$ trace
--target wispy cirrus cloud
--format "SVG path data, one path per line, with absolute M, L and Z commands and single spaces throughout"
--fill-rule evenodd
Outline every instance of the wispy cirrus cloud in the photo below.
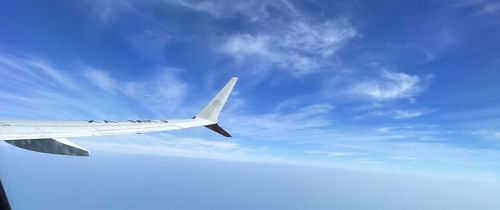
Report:
M 383 70 L 378 78 L 364 80 L 352 86 L 349 91 L 350 94 L 361 97 L 376 101 L 388 101 L 400 99 L 405 98 L 414 97 L 424 89 L 424 83 L 420 77 L 416 75 L 412 75 L 401 72 L 395 72 Z
M 434 61 L 444 56 L 453 49 L 461 44 L 459 37 L 456 31 L 451 27 L 444 25 L 445 26 L 440 26 L 438 30 L 432 33 L 423 36 L 422 39 L 419 39 L 411 43 L 407 44 L 410 49 L 418 49 L 420 48 L 423 53 L 425 57 L 425 61 L 426 63 Z
M 351 40 L 358 36 L 358 32 L 347 17 L 340 16 L 335 18 L 315 18 L 309 15 L 305 15 L 288 0 L 274 1 L 255 0 L 238 2 L 222 0 L 209 1 L 205 0 L 201 1 L 179 0 L 177 1 L 166 1 L 207 14 L 219 19 L 230 19 L 236 17 L 244 19 L 250 30 L 246 30 L 225 34 L 219 39 L 214 39 L 213 44 L 218 52 L 234 59 L 241 68 L 260 73 L 277 69 L 288 72 L 294 75 L 302 75 L 320 71 L 330 66 L 333 62 L 335 53 L 344 47 Z
M 225 115 L 228 123 L 228 128 L 246 137 L 256 137 L 269 140 L 284 139 L 292 140 L 288 136 L 293 133 L 293 136 L 307 138 L 308 134 L 315 135 L 317 130 L 331 126 L 333 121 L 329 116 L 334 107 L 328 104 L 311 104 L 297 110 L 286 113 L 278 112 L 263 114 L 247 114 L 239 112 L 228 113 Z
M 496 0 L 452 0 L 453 4 L 454 7 L 471 9 L 475 11 L 480 14 L 487 15 L 496 15 L 500 13 L 500 1 Z
M 112 93 L 116 93 L 116 91 L 119 91 L 121 87 L 120 86 L 117 81 L 110 77 L 110 75 L 104 71 L 89 67 L 83 72 L 83 73 L 85 77 L 89 80 L 90 83 L 103 90 Z
M 163 115 L 167 113 L 173 114 L 174 113 L 180 114 L 179 108 L 180 108 L 189 90 L 189 86 L 186 82 L 179 78 L 179 73 L 183 70 L 175 68 L 167 68 L 160 68 L 159 74 L 157 74 L 153 80 L 138 82 L 129 82 L 124 85 L 124 93 L 129 96 L 134 98 L 138 101 L 142 102 L 143 106 L 148 106 L 156 111 L 157 115 Z M 144 83 L 148 83 L 145 86 Z
M 236 61 L 256 64 L 271 69 L 275 67 L 288 71 L 295 75 L 301 75 L 316 72 L 329 65 L 332 56 L 358 34 L 347 18 L 340 18 L 333 20 L 329 20 L 319 23 L 310 23 L 305 20 L 298 20 L 286 25 L 282 28 L 261 33 L 255 34 L 246 33 L 227 36 L 223 42 L 220 51 L 228 56 L 236 59 Z
M 111 24 L 113 22 L 122 14 L 130 12 L 138 14 L 144 15 L 133 5 L 139 1 L 135 0 L 103 0 L 101 1 L 93 1 L 79 2 L 85 6 L 86 10 L 91 12 L 93 18 L 103 25 Z
M 482 10 L 481 10 L 483 13 L 492 15 L 497 14 L 500 12 L 500 1 L 494 1 L 486 3 L 485 4 Z
M 21 86 L 21 83 L 30 79 L 44 78 L 49 78 L 51 82 L 47 81 L 40 81 L 41 83 L 39 85 L 47 86 L 62 85 L 67 88 L 71 88 L 75 87 L 75 81 L 61 73 L 51 66 L 45 61 L 36 58 L 30 57 L 17 57 L 4 54 L 0 54 L 0 63 L 3 69 L 3 77 L 5 82 L 11 81 L 16 82 Z M 34 68 L 37 71 L 33 71 Z
M 356 117 L 356 119 L 361 119 L 363 118 L 376 116 L 377 117 L 389 117 L 395 120 L 406 120 L 426 115 L 436 111 L 437 110 L 427 109 L 398 109 L 386 108 L 382 105 L 379 106 L 381 107 L 375 107 L 371 108 L 368 112 Z
M 121 106 L 114 106 L 120 104 L 124 97 L 136 102 L 141 105 L 134 109 L 148 110 L 158 115 L 173 114 L 173 110 L 178 108 L 187 92 L 187 85 L 176 74 L 181 70 L 169 68 L 164 69 L 152 79 L 144 81 L 125 81 L 117 79 L 105 71 L 90 66 L 75 65 L 75 71 L 64 71 L 48 62 L 38 58 L 0 54 L 1 96 L 0 100 L 4 108 L 1 113 L 6 116 L 13 116 L 25 113 L 27 117 L 52 115 L 51 117 L 66 119 L 66 118 L 91 117 L 103 119 L 110 118 L 124 118 L 132 116 L 137 117 L 137 113 L 125 104 Z M 29 113 L 15 110 L 32 110 Z
M 129 97 L 144 107 L 146 107 L 159 116 L 169 114 L 173 114 L 175 109 L 179 114 L 178 110 L 188 91 L 188 86 L 185 82 L 178 78 L 178 73 L 182 71 L 182 70 L 174 68 L 167 68 L 161 69 L 155 77 L 156 78 L 146 81 L 122 81 L 114 78 L 105 71 L 89 67 L 88 67 L 82 72 L 90 84 L 108 93 L 116 95 Z
M 397 109 L 399 110 L 395 110 L 393 119 L 406 119 L 418 117 L 426 114 L 430 112 L 431 111 L 423 110 L 401 110 Z
M 399 120 L 415 118 L 421 116 L 435 112 L 437 109 L 416 106 L 416 101 L 419 95 L 429 87 L 434 75 L 418 75 L 384 69 L 379 70 L 378 67 L 374 69 L 368 68 L 363 71 L 359 70 L 349 70 L 333 75 L 329 78 L 325 79 L 321 88 L 321 94 L 330 100 L 353 104 L 348 110 L 355 113 L 354 119 L 366 119 L 370 117 L 383 117 L 389 119 Z
M 181 6 L 195 10 L 219 18 L 230 17 L 238 15 L 244 16 L 248 21 L 252 22 L 265 21 L 273 18 L 273 12 L 297 14 L 295 7 L 290 2 L 286 0 L 273 1 L 253 0 L 234 1 L 228 0 L 203 0 L 199 1 L 187 0 L 166 0 L 164 2 Z

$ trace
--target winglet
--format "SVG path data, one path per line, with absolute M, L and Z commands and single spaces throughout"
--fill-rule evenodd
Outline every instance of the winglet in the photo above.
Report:
M 233 77 L 218 93 L 206 106 L 195 118 L 197 118 L 207 120 L 213 122 L 215 125 L 218 121 L 218 118 L 221 111 L 228 98 L 238 79 L 237 77 Z
M 233 77 L 218 93 L 206 106 L 199 114 L 195 116 L 196 119 L 200 119 L 207 120 L 214 123 L 204 126 L 226 137 L 231 137 L 231 135 L 221 127 L 218 124 L 218 118 L 221 111 L 228 98 L 234 87 L 238 79 L 237 77 Z

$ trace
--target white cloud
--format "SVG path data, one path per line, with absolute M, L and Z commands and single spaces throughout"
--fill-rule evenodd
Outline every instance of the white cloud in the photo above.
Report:
M 338 157 L 347 157 L 356 156 L 365 155 L 367 154 L 355 152 L 344 152 L 346 151 L 341 152 L 325 151 L 306 151 L 306 153 L 310 154 L 325 155 L 325 156 L 333 158 Z
M 401 120 L 414 118 L 419 117 L 433 112 L 436 110 L 425 109 L 413 110 L 405 109 L 407 110 L 397 109 L 384 109 L 384 107 L 380 107 L 382 108 L 374 108 L 375 110 L 369 112 L 356 117 L 356 119 L 362 119 L 366 117 L 372 116 L 381 117 L 389 117 L 396 120 Z
M 129 12 L 133 12 L 137 14 L 143 14 L 133 5 L 139 1 L 135 0 L 100 0 L 98 1 L 86 1 L 80 2 L 85 5 L 85 12 L 91 12 L 92 16 L 91 17 L 95 18 L 98 22 L 105 25 L 111 23 L 117 19 L 121 14 Z
M 445 55 L 451 50 L 460 44 L 460 40 L 457 36 L 458 33 L 452 28 L 444 25 L 432 33 L 422 36 L 422 39 L 416 41 L 412 43 L 408 44 L 408 47 L 413 49 L 417 48 L 421 49 L 425 57 L 425 62 L 431 62 L 435 60 L 440 58 Z
M 483 9 L 481 11 L 482 13 L 491 15 L 496 14 L 499 12 L 500 12 L 500 1 L 495 1 L 491 2 L 485 3 Z
M 313 104 L 301 108 L 290 113 L 283 113 L 277 112 L 269 114 L 265 114 L 257 115 L 258 114 L 230 113 L 226 112 L 225 117 L 228 129 L 240 134 L 240 136 L 253 137 L 270 140 L 285 138 L 291 140 L 289 137 L 292 133 L 294 137 L 314 135 L 318 128 L 319 129 L 326 128 L 332 124 L 329 114 L 334 107 L 328 104 Z
M 3 54 L 5 55 L 0 55 L 0 65 L 4 66 L 2 73 L 4 74 L 3 76 L 6 81 L 17 82 L 25 82 L 31 79 L 48 78 L 48 80 L 39 81 L 43 84 L 50 87 L 53 87 L 57 85 L 63 85 L 65 88 L 72 89 L 76 88 L 76 81 L 69 76 L 63 74 L 58 71 L 53 67 L 46 62 L 40 59 L 29 57 L 19 57 L 7 55 Z
M 412 110 L 395 110 L 394 120 L 395 119 L 405 119 L 418 117 L 423 115 L 426 114 L 426 113 L 422 111 Z
M 127 96 L 133 99 L 137 102 L 150 109 L 160 116 L 167 114 L 174 114 L 174 110 L 178 110 L 186 95 L 188 90 L 188 85 L 178 78 L 177 74 L 182 70 L 174 68 L 165 68 L 159 71 L 154 77 L 149 79 L 146 81 L 120 81 L 110 76 L 107 72 L 86 66 L 86 69 L 83 73 L 89 82 L 95 86 L 109 93 L 123 95 Z
M 222 4 L 218 3 L 221 1 L 199 1 L 195 2 L 187 0 L 179 0 L 175 1 L 171 1 L 177 3 L 182 6 L 192 9 L 207 13 L 214 16 L 220 16 L 224 15 L 221 13 L 222 7 L 226 6 L 228 4 Z M 236 5 L 238 4 L 233 4 Z
M 188 84 L 181 80 L 178 76 L 178 73 L 182 70 L 173 68 L 164 68 L 145 84 L 142 82 L 129 82 L 123 85 L 125 94 L 136 99 L 138 102 L 142 102 L 143 105 L 151 108 L 156 111 L 158 115 L 173 114 L 177 113 L 178 114 L 182 113 L 179 109 L 188 91 Z
M 205 13 L 217 18 L 224 17 L 241 16 L 246 17 L 246 20 L 253 22 L 261 21 L 270 19 L 272 15 L 271 15 L 270 11 L 285 13 L 291 13 L 293 14 L 298 13 L 290 2 L 284 0 L 278 1 L 252 0 L 237 1 L 229 0 L 166 0 L 163 2 L 178 5 L 204 13 Z
M 348 41 L 356 37 L 358 33 L 346 17 L 324 20 L 314 20 L 300 14 L 291 2 L 285 0 L 277 1 L 265 1 L 259 0 L 239 1 L 235 2 L 226 0 L 206 1 L 177 0 L 165 2 L 173 3 L 220 18 L 237 17 L 250 22 L 259 27 L 259 32 L 241 32 L 224 36 L 213 44 L 222 53 L 235 59 L 242 66 L 248 65 L 248 69 L 259 73 L 263 71 L 279 69 L 287 71 L 294 75 L 300 75 L 315 72 L 332 63 L 332 57 L 336 51 L 345 46 Z
M 0 81 L 3 88 L 0 92 L 0 104 L 4 109 L 0 110 L 0 115 L 17 118 L 22 117 L 30 118 L 43 117 L 66 119 L 77 118 L 86 119 L 90 117 L 99 119 L 137 117 L 135 110 L 141 110 L 145 109 L 160 116 L 171 114 L 175 116 L 183 114 L 183 110 L 188 108 L 179 106 L 187 93 L 188 87 L 178 76 L 179 69 L 166 68 L 159 70 L 157 74 L 143 80 L 125 81 L 116 79 L 106 71 L 86 66 L 78 66 L 74 72 L 62 71 L 48 62 L 40 59 L 20 57 L 8 55 L 0 55 Z M 131 108 L 126 104 L 122 104 L 123 96 L 135 102 L 135 107 Z
M 496 0 L 452 0 L 454 4 L 453 5 L 453 6 L 461 9 L 466 8 L 476 12 L 480 14 L 487 15 L 495 15 L 499 14 L 500 10 L 500 1 Z
M 105 97 L 99 92 L 92 92 L 92 100 L 83 100 L 74 96 L 87 97 L 86 93 L 91 90 L 80 80 L 71 73 L 64 73 L 45 61 L 33 58 L 19 57 L 8 55 L 0 55 L 0 80 L 4 88 L 0 91 L 2 96 L 7 96 L 7 98 L 0 98 L 0 103 L 3 108 L 0 112 L 1 115 L 17 118 L 22 117 L 31 118 L 44 117 L 65 119 L 80 115 L 95 116 L 102 116 L 106 115 L 97 109 L 92 108 L 96 106 L 90 104 L 102 102 Z M 13 94 L 17 97 L 8 97 Z
M 314 72 L 331 62 L 331 57 L 336 51 L 345 46 L 348 41 L 357 36 L 357 32 L 347 18 L 341 18 L 334 20 L 330 20 L 314 24 L 306 22 L 303 20 L 297 20 L 290 23 L 281 25 L 278 30 L 271 30 L 264 33 L 254 35 L 246 33 L 228 36 L 223 42 L 221 52 L 241 62 L 247 62 L 252 64 L 255 69 L 259 65 L 264 66 L 273 65 L 282 69 L 286 70 L 295 75 L 305 74 Z
M 83 73 L 86 78 L 94 85 L 99 88 L 100 88 L 105 91 L 112 93 L 114 93 L 120 89 L 120 87 L 117 81 L 112 78 L 105 72 L 101 70 L 96 70 L 98 69 L 88 67 Z
M 178 78 L 177 73 L 181 71 L 180 69 L 172 68 L 165 68 L 159 71 L 156 76 L 146 82 L 136 81 L 120 81 L 110 76 L 107 72 L 86 66 L 86 69 L 83 73 L 89 82 L 95 86 L 109 93 L 126 95 L 135 99 L 139 102 L 143 102 L 147 106 L 158 109 L 159 111 L 163 111 L 167 110 L 171 111 L 177 107 L 183 100 L 188 91 L 187 84 Z
M 301 51 L 313 54 L 317 54 L 326 57 L 330 56 L 344 44 L 348 40 L 352 39 L 357 35 L 357 31 L 353 27 L 347 18 L 341 18 L 334 20 L 329 20 L 316 24 L 310 24 L 303 22 L 292 23 L 290 29 L 284 35 L 281 40 L 278 41 L 280 46 L 289 49 L 293 49 L 297 51 Z
M 29 57 L 20 57 L 3 54 L 0 54 L 0 67 L 2 70 L 0 73 L 5 84 L 13 83 L 21 87 L 24 85 L 28 86 L 29 85 L 51 88 L 62 86 L 67 89 L 77 89 L 77 81 L 70 76 L 62 73 L 57 70 L 47 62 L 40 59 Z M 33 80 L 39 80 L 37 84 L 27 84 Z
M 353 95 L 358 96 L 376 101 L 388 101 L 405 98 L 413 97 L 419 93 L 423 90 L 423 83 L 421 78 L 416 75 L 412 75 L 400 72 L 382 71 L 378 78 L 365 80 L 358 83 L 353 86 L 348 92 Z
M 270 37 L 266 36 L 262 36 L 260 35 L 254 36 L 247 34 L 238 34 L 228 38 L 222 47 L 222 51 L 240 60 L 253 55 L 260 56 L 273 56 L 268 59 L 276 59 L 273 54 L 269 48 L 271 44 Z

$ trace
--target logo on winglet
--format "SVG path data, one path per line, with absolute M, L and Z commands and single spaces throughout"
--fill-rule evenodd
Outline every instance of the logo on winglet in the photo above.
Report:
M 212 103 L 212 105 L 216 107 L 220 107 L 221 105 L 221 101 L 219 100 L 214 100 Z

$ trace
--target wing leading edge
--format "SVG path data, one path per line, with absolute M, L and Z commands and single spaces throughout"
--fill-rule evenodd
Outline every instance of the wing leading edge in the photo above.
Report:
M 0 121 L 0 139 L 14 146 L 25 149 L 38 152 L 53 154 L 77 156 L 88 156 L 89 152 L 84 148 L 66 139 L 72 137 L 104 136 L 109 135 L 139 134 L 151 132 L 156 132 L 204 126 L 226 137 L 232 136 L 218 125 L 218 119 L 221 111 L 236 83 L 238 78 L 233 77 L 204 108 L 200 113 L 191 119 L 175 120 L 139 120 L 117 121 L 96 121 L 92 120 L 88 121 Z

